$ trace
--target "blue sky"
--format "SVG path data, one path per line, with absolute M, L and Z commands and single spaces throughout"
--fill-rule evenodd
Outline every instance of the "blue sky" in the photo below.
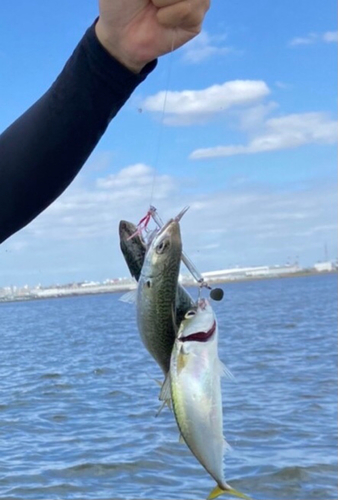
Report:
M 281 264 L 298 258 L 301 265 L 306 266 L 324 258 L 325 244 L 331 260 L 337 257 L 337 124 L 336 120 L 337 98 L 337 47 L 336 2 L 332 0 L 259 2 L 213 0 L 201 34 L 183 49 L 161 59 L 156 69 L 136 91 L 114 120 L 78 177 L 62 196 L 32 223 L 0 246 L 0 286 L 62 283 L 84 280 L 100 280 L 128 275 L 119 247 L 117 233 L 119 219 L 127 219 L 138 223 L 152 202 L 164 219 L 174 216 L 187 204 L 191 207 L 182 220 L 183 248 L 201 271 L 214 270 L 237 265 Z M 2 0 L 0 4 L 0 131 L 4 129 L 45 91 L 56 77 L 84 32 L 97 16 L 96 1 Z M 162 118 L 163 100 L 167 92 L 165 114 Z

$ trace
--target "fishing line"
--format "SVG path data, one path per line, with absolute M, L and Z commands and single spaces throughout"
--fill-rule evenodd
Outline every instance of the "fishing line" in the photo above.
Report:
M 159 134 L 155 151 L 154 164 L 154 171 L 150 196 L 149 209 L 146 216 L 140 221 L 139 226 L 141 228 L 146 228 L 151 216 L 153 217 L 156 223 L 156 210 L 152 205 L 153 201 L 155 184 L 159 169 L 159 160 L 162 143 L 164 124 L 164 120 L 171 77 L 172 69 L 174 47 L 177 33 L 176 28 L 173 31 L 171 46 L 171 51 L 169 59 L 163 104 L 160 121 L 159 130 Z M 210 298 L 216 301 L 221 301 L 225 292 L 220 288 L 213 288 L 208 285 L 201 274 L 197 270 L 188 257 L 182 252 L 182 259 L 188 269 L 199 284 L 199 293 L 203 286 L 210 290 Z M 162 224 L 161 219 L 158 218 L 157 224 L 160 228 Z
M 174 47 L 177 33 L 175 27 L 173 30 L 171 45 L 171 52 L 169 57 L 168 66 L 167 77 L 166 81 L 164 97 L 163 106 L 161 113 L 160 123 L 159 128 L 159 133 L 156 147 L 155 151 L 154 164 L 154 172 L 150 196 L 150 201 L 149 205 L 151 206 L 153 201 L 154 191 L 156 179 L 158 174 L 158 170 L 159 160 L 162 142 L 164 125 L 164 118 L 166 110 L 168 94 L 172 68 Z

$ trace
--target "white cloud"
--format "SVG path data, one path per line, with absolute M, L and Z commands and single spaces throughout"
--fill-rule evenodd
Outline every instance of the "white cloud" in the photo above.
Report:
M 97 179 L 96 183 L 98 188 L 105 189 L 124 189 L 128 187 L 143 186 L 149 186 L 151 183 L 154 176 L 154 170 L 150 167 L 142 163 L 138 163 L 125 168 L 116 174 L 112 174 L 104 178 Z
M 332 257 L 334 257 L 337 226 L 336 215 L 337 196 L 335 183 L 324 185 L 317 182 L 300 189 L 296 185 L 292 191 L 274 186 L 257 185 L 243 179 L 241 183 L 228 183 L 226 187 L 206 194 L 184 193 L 181 185 L 170 176 L 156 176 L 154 197 L 151 201 L 149 186 L 138 188 L 139 195 L 131 198 L 128 181 L 120 183 L 118 189 L 111 183 L 113 177 L 109 176 L 92 186 L 81 190 L 72 187 L 30 225 L 1 246 L 0 270 L 5 284 L 66 282 L 84 279 L 102 279 L 129 275 L 118 244 L 118 224 L 120 219 L 127 219 L 137 223 L 145 214 L 152 201 L 164 220 L 175 215 L 186 205 L 191 205 L 181 224 L 184 249 L 201 272 L 236 265 L 282 264 L 290 256 L 300 255 L 302 264 L 316 261 L 322 254 L 323 242 L 327 242 Z M 117 173 L 115 179 L 128 177 L 137 183 L 137 179 L 149 174 L 149 167 L 131 166 Z M 158 191 L 166 195 L 159 198 Z
M 26 232 L 40 237 L 47 232 L 50 239 L 60 240 L 89 239 L 109 232 L 116 223 L 117 217 L 127 218 L 136 213 L 144 215 L 151 202 L 158 203 L 165 199 L 170 198 L 175 189 L 175 183 L 172 177 L 165 175 L 159 175 L 155 170 L 148 166 L 140 163 L 126 167 L 117 173 L 96 179 L 95 185 L 79 188 L 71 187 L 31 224 L 27 227 Z
M 214 36 L 210 36 L 206 31 L 202 31 L 200 34 L 182 48 L 183 55 L 182 57 L 183 61 L 193 64 L 199 63 L 208 59 L 213 56 L 221 56 L 227 54 L 233 50 L 229 47 L 220 45 L 223 41 L 225 37 Z
M 85 165 L 85 168 L 93 172 L 101 172 L 106 170 L 111 165 L 114 154 L 110 151 L 101 151 L 99 152 L 94 153 L 96 154 L 91 155 Z
M 164 123 L 175 125 L 185 125 L 193 123 L 204 122 L 209 118 L 217 114 L 223 113 L 229 109 L 238 106 L 244 106 L 260 100 L 269 94 L 270 90 L 265 82 L 260 80 L 235 80 L 212 86 L 202 90 L 192 90 L 160 92 L 155 95 L 146 98 L 142 106 L 146 111 L 161 113 L 165 104 L 165 115 Z
M 323 40 L 328 43 L 337 43 L 338 41 L 338 32 L 336 31 L 329 31 L 323 34 Z
M 293 257 L 299 254 L 302 264 L 310 246 L 316 255 L 314 260 L 322 255 L 321 251 L 323 243 L 327 238 L 331 247 L 337 230 L 336 211 L 337 200 L 334 186 L 311 186 L 291 192 L 280 189 L 264 189 L 247 185 L 239 190 L 232 188 L 203 198 L 206 203 L 204 209 L 196 214 L 192 212 L 187 214 L 187 219 L 182 222 L 187 254 L 205 269 L 208 255 L 214 269 L 218 266 L 220 268 L 230 265 L 245 264 L 283 263 L 293 251 Z M 220 249 L 212 253 L 207 251 L 214 243 Z M 217 264 L 213 260 L 212 255 L 217 255 Z M 222 232 L 216 232 L 217 228 L 222 228 Z M 198 219 L 197 223 L 192 219 Z M 313 249 L 318 249 L 318 253 Z
M 21 238 L 18 238 L 14 240 L 9 240 L 7 248 L 9 252 L 15 252 L 19 253 L 23 251 L 27 246 L 28 245 L 27 241 Z
M 269 114 L 278 108 L 278 103 L 271 101 L 266 103 L 259 103 L 252 106 L 247 107 L 239 109 L 233 111 L 231 117 L 233 117 L 238 124 L 239 128 L 244 131 L 250 131 L 259 129 L 263 126 L 266 119 Z
M 287 83 L 280 81 L 276 81 L 275 84 L 277 88 L 284 90 L 289 90 L 292 86 L 288 83 Z
M 315 33 L 313 32 L 303 37 L 296 37 L 292 39 L 289 43 L 290 46 L 308 45 L 312 45 L 316 43 L 337 43 L 338 39 L 338 31 L 328 31 L 323 33 Z
M 245 145 L 236 145 L 220 146 L 195 150 L 190 156 L 191 159 L 199 159 L 217 157 L 224 157 L 242 154 L 249 154 L 287 149 L 299 147 L 308 144 L 331 144 L 337 141 L 337 122 L 331 119 L 327 114 L 318 112 L 312 113 L 293 114 L 275 118 L 271 118 L 266 121 L 262 130 L 256 132 L 253 138 Z
M 318 40 L 318 35 L 315 33 L 311 33 L 306 36 L 302 37 L 296 37 L 292 39 L 289 43 L 290 46 L 304 45 L 308 45 L 316 43 Z

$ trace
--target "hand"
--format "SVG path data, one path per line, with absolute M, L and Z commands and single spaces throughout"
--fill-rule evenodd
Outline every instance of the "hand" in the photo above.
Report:
M 96 35 L 103 46 L 118 60 L 133 72 L 138 73 L 149 62 L 183 45 L 197 35 L 201 30 L 202 22 L 210 4 L 210 0 L 99 0 L 100 17 L 96 25 Z

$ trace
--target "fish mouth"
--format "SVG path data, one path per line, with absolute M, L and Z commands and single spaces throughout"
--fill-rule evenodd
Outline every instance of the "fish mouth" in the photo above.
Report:
M 189 208 L 189 206 L 187 206 L 183 208 L 177 216 L 168 220 L 168 222 L 163 225 L 159 230 L 157 234 L 158 235 L 159 235 L 166 231 L 171 224 L 176 223 L 178 224 L 182 218 Z
M 190 341 L 205 342 L 206 342 L 212 337 L 216 329 L 216 322 L 214 319 L 214 322 L 211 328 L 206 332 L 196 332 L 185 337 L 182 337 L 178 339 L 182 342 Z

